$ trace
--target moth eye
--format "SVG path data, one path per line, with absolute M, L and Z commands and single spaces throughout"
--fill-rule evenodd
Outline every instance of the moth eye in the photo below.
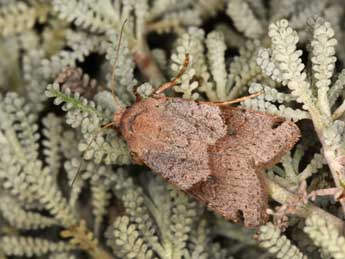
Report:
M 130 155 L 133 157 L 136 157 L 137 155 L 137 153 L 133 151 L 130 151 Z
M 276 122 L 275 120 L 271 126 L 272 129 L 275 129 L 279 127 L 283 122 L 283 120 L 277 120 Z

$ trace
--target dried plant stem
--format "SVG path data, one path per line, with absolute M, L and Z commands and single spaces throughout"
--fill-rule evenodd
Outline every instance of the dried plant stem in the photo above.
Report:
M 343 154 L 345 150 L 341 150 L 341 147 L 336 148 L 336 150 L 333 146 L 325 145 L 327 144 L 323 145 L 324 152 L 324 156 L 325 156 L 327 162 L 333 177 L 336 187 L 342 188 L 344 191 L 345 183 L 345 169 L 344 164 L 341 163 L 341 159 L 338 159 L 341 157 L 337 157 L 337 153 L 339 154 Z M 341 204 L 344 212 L 345 214 L 345 198 L 342 198 L 338 200 Z
M 345 150 L 340 146 L 336 146 L 327 144 L 325 135 L 327 130 L 329 126 L 333 121 L 331 117 L 328 117 L 323 120 L 321 115 L 314 106 L 311 105 L 308 109 L 310 113 L 315 129 L 323 148 L 323 152 L 331 173 L 336 186 L 337 187 L 344 189 L 345 185 L 345 163 L 341 161 L 345 159 L 341 159 L 338 154 L 345 154 Z M 345 215 L 345 199 L 343 196 L 339 201 L 342 207 L 344 213 Z
M 312 214 L 313 213 L 315 213 L 321 217 L 335 225 L 341 233 L 344 233 L 345 227 L 344 222 L 340 219 L 325 211 L 320 208 L 309 203 L 302 207 L 297 209 L 296 214 L 301 217 L 305 218 Z M 277 184 L 274 180 L 268 179 L 267 182 L 268 187 L 271 198 L 276 201 L 282 204 L 286 204 L 289 200 L 296 199 L 298 198 L 297 195 L 281 186 L 281 185 Z
M 161 71 L 158 67 L 155 61 L 152 56 L 150 51 L 146 43 L 142 43 L 143 46 L 134 52 L 134 60 L 138 67 L 140 71 L 153 85 L 158 86 L 165 82 L 166 81 Z
M 91 258 L 100 259 L 112 259 L 111 255 L 107 253 L 104 249 L 100 247 L 98 241 L 94 236 L 92 232 L 86 227 L 86 223 L 82 220 L 79 225 L 72 226 L 65 230 L 61 231 L 61 236 L 65 238 L 71 238 L 70 243 L 78 247 L 88 253 L 93 257 Z
M 337 154 L 344 154 L 345 152 L 341 146 L 336 146 L 327 144 L 326 141 L 325 133 L 328 127 L 323 124 L 316 124 L 314 120 L 313 120 L 316 131 L 323 148 L 323 152 L 331 173 L 336 186 L 337 187 L 344 189 L 345 185 L 345 164 L 341 161 L 345 159 L 340 159 L 341 157 Z M 344 213 L 345 215 L 345 198 L 342 198 L 338 200 L 341 204 Z

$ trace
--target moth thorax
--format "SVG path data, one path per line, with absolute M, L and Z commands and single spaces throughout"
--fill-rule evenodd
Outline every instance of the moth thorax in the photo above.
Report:
M 124 113 L 127 110 L 124 108 L 122 109 L 121 109 L 116 112 L 115 113 L 113 119 L 114 123 L 116 128 L 119 128 L 121 121 L 122 118 Z

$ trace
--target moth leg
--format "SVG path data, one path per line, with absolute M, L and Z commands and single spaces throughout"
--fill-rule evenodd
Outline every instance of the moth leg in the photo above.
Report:
M 158 95 L 168 89 L 176 85 L 177 83 L 177 82 L 185 72 L 189 64 L 189 55 L 188 52 L 185 56 L 184 64 L 183 65 L 181 69 L 175 78 L 169 82 L 165 83 L 158 88 L 153 94 L 154 95 Z
M 262 92 L 259 92 L 246 96 L 231 100 L 225 101 L 216 102 L 208 101 L 199 101 L 199 103 L 203 103 L 218 106 L 225 106 L 231 104 L 238 103 L 244 101 L 248 99 L 254 98 L 264 93 Z

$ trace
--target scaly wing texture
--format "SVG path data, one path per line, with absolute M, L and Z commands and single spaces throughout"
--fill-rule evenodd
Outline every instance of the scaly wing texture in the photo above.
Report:
M 161 175 L 171 183 L 183 190 L 190 189 L 193 185 L 207 180 L 212 173 L 208 161 L 208 147 L 215 144 L 217 140 L 223 137 L 227 134 L 225 122 L 221 114 L 219 107 L 212 106 L 178 98 L 149 98 L 135 104 L 125 114 L 121 131 L 126 140 L 130 150 L 135 154 L 136 161 L 144 163 L 155 172 Z
M 222 109 L 222 111 L 228 127 L 228 135 L 217 141 L 217 143 L 209 148 L 209 163 L 212 169 L 212 178 L 208 181 L 193 187 L 189 192 L 202 201 L 207 203 L 208 207 L 222 215 L 226 218 L 234 221 L 243 223 L 245 226 L 252 227 L 263 224 L 267 220 L 266 207 L 267 209 L 268 197 L 264 177 L 262 170 L 278 162 L 285 153 L 292 148 L 299 138 L 300 134 L 298 128 L 293 122 L 285 121 L 280 118 L 257 112 L 228 107 Z

